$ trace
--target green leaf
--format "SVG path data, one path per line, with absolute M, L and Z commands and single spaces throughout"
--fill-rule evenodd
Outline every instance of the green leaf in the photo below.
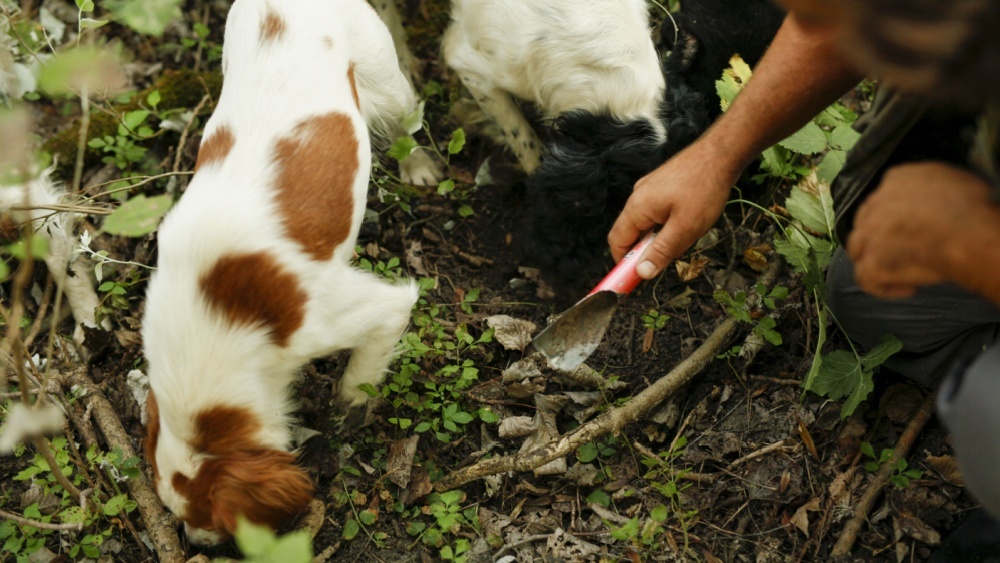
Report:
M 80 25 L 82 29 L 94 29 L 102 27 L 108 23 L 108 20 L 98 20 L 90 18 L 80 18 Z
M 809 122 L 803 128 L 779 143 L 779 145 L 796 153 L 809 155 L 821 152 L 827 148 L 827 139 L 823 130 L 813 122 Z
M 421 522 L 411 521 L 406 530 L 409 536 L 416 536 L 422 533 L 426 529 L 427 525 Z
M 122 123 L 127 129 L 129 131 L 135 132 L 138 128 L 147 118 L 150 112 L 146 110 L 133 110 L 135 111 L 126 112 L 123 117 Z
M 181 18 L 180 0 L 106 0 L 105 5 L 118 20 L 139 33 L 159 37 L 170 23 Z
M 808 389 L 822 396 L 826 396 L 834 400 L 845 398 L 841 412 L 842 419 L 849 416 L 873 389 L 872 373 L 864 368 L 860 360 L 851 352 L 844 350 L 838 350 L 824 356 L 818 373 Z
M 357 521 L 352 518 L 346 521 L 342 533 L 342 538 L 346 540 L 350 540 L 357 536 L 360 530 L 360 527 Z
M 31 236 L 31 251 L 33 259 L 42 259 L 46 257 L 48 253 L 48 240 L 40 236 Z M 19 240 L 8 246 L 7 251 L 14 257 L 20 260 L 26 259 L 26 246 L 24 240 Z
M 655 521 L 661 523 L 665 521 L 667 517 L 668 513 L 666 506 L 662 505 L 657 505 L 650 513 L 650 518 Z
M 260 563 L 311 563 L 313 559 L 311 540 L 307 530 L 299 530 L 285 535 L 277 539 L 264 556 L 255 560 Z
M 440 182 L 437 189 L 437 193 L 440 195 L 446 195 L 454 190 L 455 186 L 454 180 L 447 179 Z
M 901 350 L 903 346 L 900 340 L 891 334 L 886 334 L 881 337 L 879 344 L 870 350 L 861 358 L 861 362 L 865 369 L 872 370 L 882 365 L 888 358 Z
M 237 525 L 235 534 L 235 538 L 237 545 L 242 553 L 249 558 L 254 558 L 262 556 L 275 541 L 275 535 L 271 529 L 265 526 L 256 524 L 251 522 L 241 515 L 237 517 Z
M 586 497 L 587 503 L 594 503 L 606 508 L 611 505 L 611 500 L 609 496 L 603 491 L 599 489 L 595 489 Z
M 415 150 L 419 147 L 419 143 L 411 136 L 397 138 L 388 151 L 387 155 L 401 163 L 404 160 Z
M 122 80 L 121 67 L 112 50 L 102 50 L 92 47 L 77 47 L 61 52 L 46 61 L 39 72 L 38 83 L 40 90 L 52 96 L 77 93 L 86 86 L 91 90 L 100 90 L 117 84 Z
M 876 458 L 873 446 L 868 442 L 862 442 L 860 448 L 862 453 L 870 458 L 874 459 Z
M 459 153 L 463 148 L 466 142 L 466 138 L 464 130 L 462 128 L 458 128 L 453 133 L 448 145 L 448 152 L 453 155 Z
M 584 444 L 577 448 L 577 459 L 583 463 L 588 463 L 597 458 L 599 452 L 597 446 L 592 442 Z
M 415 109 L 403 117 L 400 124 L 405 131 L 410 135 L 414 134 L 422 128 L 423 124 L 425 102 L 420 100 Z
M 813 231 L 829 235 L 835 229 L 835 217 L 832 199 L 828 185 L 821 184 L 814 194 L 803 189 L 793 188 L 785 202 L 785 207 L 793 218 L 799 221 L 807 228 Z
M 471 206 L 463 204 L 459 207 L 458 212 L 459 216 L 463 218 L 469 217 L 475 214 L 475 212 Z
M 378 515 L 374 512 L 367 509 L 362 511 L 358 515 L 359 519 L 364 526 L 369 526 L 375 523 L 378 519 Z
M 124 494 L 120 494 L 113 497 L 106 502 L 103 508 L 104 514 L 107 516 L 115 516 L 124 509 L 129 497 Z
M 861 135 L 848 124 L 840 124 L 834 128 L 830 136 L 829 143 L 831 147 L 845 151 L 850 150 Z
M 820 181 L 828 184 L 833 181 L 843 168 L 846 161 L 846 151 L 838 149 L 832 149 L 824 155 L 816 170 L 817 177 Z
M 472 421 L 475 417 L 471 414 L 466 412 L 457 412 L 451 416 L 451 420 L 459 424 L 465 425 Z
M 172 205 L 172 197 L 167 194 L 150 197 L 140 194 L 127 201 L 107 217 L 104 224 L 104 231 L 110 234 L 133 237 L 143 236 L 156 230 L 161 219 L 165 215 Z
M 815 237 L 796 228 L 791 228 L 786 231 L 789 238 L 775 236 L 774 245 L 775 251 L 782 255 L 791 266 L 799 273 L 819 273 L 827 268 L 836 245 L 833 241 L 822 239 Z
M 93 0 L 76 0 L 76 4 L 81 12 L 89 12 L 93 11 L 95 6 Z
M 739 55 L 734 55 L 729 62 L 729 68 L 723 71 L 721 78 L 716 83 L 716 91 L 720 99 L 720 104 L 722 111 L 727 111 L 729 106 L 733 101 L 752 76 L 752 70 Z

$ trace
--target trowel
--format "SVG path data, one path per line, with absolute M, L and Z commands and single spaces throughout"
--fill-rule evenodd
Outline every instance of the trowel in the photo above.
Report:
M 637 243 L 615 267 L 582 299 L 564 312 L 532 340 L 533 349 L 542 354 L 551 368 L 562 371 L 571 371 L 585 361 L 601 343 L 620 300 L 629 293 L 642 281 L 636 271 L 638 260 L 644 250 L 653 240 L 654 234 L 650 233 Z

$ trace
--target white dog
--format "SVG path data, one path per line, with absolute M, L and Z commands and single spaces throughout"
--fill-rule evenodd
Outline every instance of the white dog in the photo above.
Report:
M 358 386 L 379 383 L 418 294 L 414 284 L 393 285 L 349 265 L 365 209 L 371 158 L 368 127 L 383 133 L 398 130 L 398 121 L 415 107 L 414 92 L 399 69 L 389 32 L 364 0 L 236 0 L 229 13 L 223 51 L 224 84 L 217 108 L 206 127 L 192 183 L 159 230 L 159 266 L 149 284 L 143 333 L 150 383 L 147 449 L 162 500 L 184 521 L 189 539 L 200 544 L 218 543 L 233 532 L 237 515 L 274 527 L 288 523 L 311 499 L 312 483 L 289 449 L 289 388 L 302 364 L 341 349 L 354 350 L 338 389 L 338 400 L 353 410 L 364 406 L 367 396 Z

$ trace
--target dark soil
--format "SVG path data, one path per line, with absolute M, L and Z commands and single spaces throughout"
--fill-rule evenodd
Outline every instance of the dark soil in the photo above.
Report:
M 479 527 L 465 526 L 444 540 L 470 539 L 476 561 L 493 561 L 495 556 L 516 555 L 519 561 L 604 560 L 825 561 L 859 495 L 871 479 L 859 447 L 866 441 L 877 451 L 894 446 L 914 407 L 927 392 L 882 374 L 872 395 L 849 420 L 840 420 L 840 405 L 803 392 L 798 382 L 809 369 L 816 337 L 814 309 L 797 279 L 784 269 L 778 283 L 792 290 L 777 319 L 783 345 L 766 347 L 749 365 L 739 358 L 719 358 L 659 409 L 618 436 L 606 436 L 595 459 L 571 455 L 565 475 L 502 474 L 495 490 L 480 480 L 464 487 L 463 508 L 478 507 Z M 380 213 L 379 224 L 366 226 L 359 243 L 371 261 L 399 258 L 406 276 L 419 277 L 404 257 L 419 242 L 425 275 L 437 281 L 424 299 L 442 307 L 441 322 L 451 331 L 463 324 L 475 338 L 487 331 L 486 317 L 503 314 L 544 326 L 547 318 L 577 300 L 601 273 L 581 274 L 580 289 L 553 293 L 522 261 L 518 223 L 524 188 L 508 157 L 480 137 L 472 136 L 449 170 L 464 197 L 421 191 L 406 199 L 410 210 L 372 198 L 371 207 Z M 384 478 L 391 446 L 416 434 L 389 422 L 389 418 L 420 414 L 381 402 L 365 427 L 347 436 L 338 432 L 332 393 L 347 358 L 335 356 L 306 367 L 299 390 L 301 424 L 320 433 L 303 444 L 302 461 L 317 483 L 317 496 L 325 505 L 325 520 L 314 541 L 315 554 L 336 545 L 329 561 L 432 561 L 441 558 L 439 549 L 406 532 L 413 521 L 434 527 L 430 498 L 417 493 L 420 485 L 487 456 L 518 452 L 523 439 L 498 439 L 496 425 L 474 421 L 446 441 L 421 432 L 409 489 Z M 605 339 L 588 365 L 627 384 L 604 395 L 601 409 L 615 406 L 668 372 L 701 343 L 726 315 L 711 296 L 718 289 L 750 290 L 759 274 L 743 260 L 743 250 L 770 240 L 767 220 L 733 206 L 706 246 L 694 255 L 709 260 L 702 274 L 684 283 L 672 269 L 657 281 L 643 285 L 621 304 Z M 907 463 L 924 473 L 901 488 L 890 486 L 864 528 L 852 554 L 860 561 L 924 561 L 933 547 L 907 524 L 915 520 L 945 535 L 974 503 L 926 461 L 929 456 L 952 455 L 945 431 L 934 420 L 922 434 Z M 142 312 L 142 284 L 130 289 L 128 309 L 115 312 L 115 331 L 86 369 L 113 402 L 138 451 L 144 446 L 138 406 L 124 382 L 127 372 L 143 366 L 137 333 Z M 424 78 L 445 84 L 445 94 L 430 98 L 426 111 L 436 140 L 445 142 L 456 126 L 447 113 L 461 90 L 438 61 L 438 38 L 448 19 L 441 1 L 410 1 L 411 45 L 425 63 Z M 523 355 L 493 341 L 465 355 L 479 369 L 477 382 L 461 392 L 460 402 L 470 412 L 485 406 L 502 417 L 535 414 L 535 400 L 511 395 L 500 374 Z M 0 507 L 17 513 L 27 484 L 9 478 L 25 467 L 31 456 L 0 458 L 0 474 L 5 475 Z M 153 263 L 156 239 L 128 240 L 102 237 L 99 242 L 117 258 Z M 640 536 L 616 541 L 609 532 L 636 517 L 640 531 L 659 504 L 668 508 L 661 530 L 644 543 Z M 154 557 L 122 526 L 113 533 L 121 543 L 115 561 L 143 561 Z M 219 40 L 224 3 L 191 2 L 189 18 L 210 11 L 214 39 Z M 669 452 L 676 445 L 669 467 L 707 476 L 702 483 L 675 477 L 644 454 Z M 351 540 L 343 539 L 345 523 L 366 508 L 378 517 Z M 496 185 L 471 190 L 472 181 L 485 158 L 490 157 Z M 438 382 L 442 359 L 429 359 L 416 379 L 419 383 Z M 663 329 L 648 331 L 640 318 L 651 310 L 670 316 Z M 550 378 L 538 392 L 553 396 L 581 389 Z M 729 469 L 727 465 L 778 441 L 785 447 Z M 831 486 L 851 470 L 847 496 L 834 503 Z M 766 207 L 784 198 L 784 185 L 755 196 Z M 166 163 L 172 162 L 173 146 L 167 141 L 150 149 Z M 581 423 L 565 411 L 557 420 L 562 433 Z M 211 556 L 240 556 L 233 545 L 204 552 Z M 474 290 L 482 291 L 466 312 L 459 305 Z M 86 177 L 108 173 L 98 165 L 88 168 Z M 606 513 L 592 507 L 596 499 L 607 499 Z M 460 206 L 470 205 L 475 214 L 461 217 Z M 132 525 L 142 531 L 144 523 L 133 512 Z M 190 144 L 183 162 L 193 166 Z M 40 267 L 35 280 L 44 285 L 44 270 Z M 567 541 L 565 531 L 587 547 Z M 143 48 L 143 56 L 155 57 L 155 50 Z M 191 556 L 201 551 L 185 544 Z

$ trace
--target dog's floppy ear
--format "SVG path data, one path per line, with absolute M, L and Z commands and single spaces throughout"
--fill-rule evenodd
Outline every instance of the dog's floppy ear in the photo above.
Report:
M 207 461 L 205 470 L 216 477 L 209 493 L 214 528 L 234 534 L 237 517 L 242 515 L 251 521 L 278 530 L 288 526 L 296 516 L 304 510 L 312 498 L 313 486 L 306 472 L 294 463 L 295 455 L 275 450 L 261 450 L 236 457 L 220 458 Z

